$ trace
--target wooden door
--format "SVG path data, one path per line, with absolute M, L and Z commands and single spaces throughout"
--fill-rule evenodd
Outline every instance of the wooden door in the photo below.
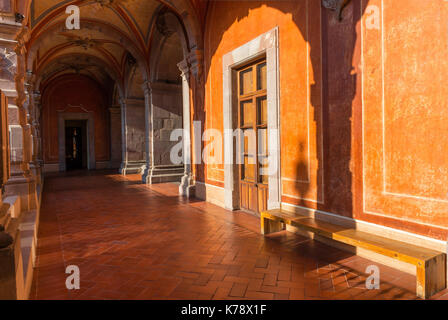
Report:
M 267 210 L 268 188 L 268 175 L 265 171 L 268 158 L 267 115 L 267 90 L 266 67 L 266 61 L 262 60 L 245 67 L 238 71 L 238 124 L 240 131 L 244 136 L 242 150 L 243 154 L 239 172 L 240 200 L 240 205 L 241 209 L 257 213 Z

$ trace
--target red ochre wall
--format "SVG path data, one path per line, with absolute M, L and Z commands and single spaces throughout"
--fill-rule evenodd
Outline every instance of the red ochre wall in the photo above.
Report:
M 257 2 L 211 1 L 208 8 L 205 30 L 205 92 L 206 128 L 223 129 L 223 83 L 222 56 L 277 26 L 279 38 L 282 202 L 311 208 L 399 229 L 443 240 L 448 237 L 448 86 L 448 34 L 442 21 L 448 21 L 448 5 L 442 0 L 425 1 L 417 0 L 353 0 L 344 12 L 344 21 L 338 22 L 333 12 L 321 8 L 319 0 Z M 224 169 L 222 165 L 207 165 L 205 183 L 224 187 Z
M 97 82 L 88 77 L 80 75 L 65 75 L 52 80 L 43 90 L 42 124 L 43 128 L 43 152 L 44 162 L 48 164 L 59 162 L 59 157 L 58 150 L 59 146 L 58 139 L 58 113 L 62 111 L 66 113 L 86 113 L 86 111 L 94 113 L 95 135 L 95 155 L 96 161 L 106 161 L 110 160 L 110 150 L 109 127 L 108 116 L 105 97 L 103 91 Z

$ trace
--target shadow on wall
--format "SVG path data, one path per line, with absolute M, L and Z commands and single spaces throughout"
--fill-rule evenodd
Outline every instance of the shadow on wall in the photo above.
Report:
M 300 200 L 300 205 L 306 207 L 306 201 L 305 201 L 307 194 L 309 190 L 309 183 L 300 183 L 301 180 L 302 182 L 302 176 L 307 176 L 309 171 L 307 156 L 305 153 L 305 144 L 302 142 L 300 142 L 299 147 L 299 155 L 297 164 L 296 168 L 298 176 L 295 185 L 295 187 L 299 194 Z
M 310 48 L 310 56 L 315 83 L 310 85 L 309 92 L 311 106 L 314 110 L 314 119 L 316 126 L 315 136 L 318 164 L 316 179 L 317 191 L 316 199 L 324 199 L 324 201 L 305 201 L 310 190 L 310 184 L 294 183 L 296 194 L 302 199 L 293 199 L 296 205 L 328 211 L 353 218 L 353 211 L 363 210 L 357 204 L 362 203 L 362 192 L 354 196 L 352 192 L 353 177 L 350 167 L 351 160 L 357 149 L 352 150 L 352 121 L 360 118 L 362 114 L 353 114 L 360 93 L 357 94 L 358 79 L 353 63 L 354 57 L 360 54 L 355 50 L 358 34 L 358 24 L 370 0 L 337 0 L 332 2 L 342 1 L 345 5 L 340 18 L 338 12 L 321 7 L 321 23 L 322 37 L 308 30 L 309 26 L 303 12 L 309 8 L 312 0 L 292 0 L 287 1 L 244 1 L 238 2 L 212 1 L 208 10 L 205 38 L 205 81 L 209 78 L 213 59 L 222 44 L 228 30 L 239 22 L 247 26 L 248 18 L 257 10 L 263 7 L 275 9 L 285 14 L 280 22 L 284 25 L 279 27 L 280 41 L 280 73 L 285 70 L 286 62 L 281 50 L 288 50 L 296 44 L 292 42 L 282 45 L 282 37 L 288 37 L 289 24 L 286 28 L 283 19 L 289 16 Z M 300 180 L 309 170 L 309 161 L 305 151 L 308 147 L 306 142 L 295 140 L 298 152 L 294 165 L 297 175 L 296 180 Z M 257 31 L 253 38 L 275 27 L 278 21 L 267 16 L 263 24 L 251 24 Z M 285 98 L 294 93 L 281 87 L 281 97 L 280 107 L 283 126 L 286 121 L 283 114 L 285 106 Z M 286 138 L 283 131 L 281 144 L 284 148 Z M 287 159 L 281 159 L 283 165 Z M 249 28 L 246 33 L 252 33 Z M 283 148 L 282 152 L 283 158 L 285 153 Z M 316 17 L 310 16 L 310 20 Z

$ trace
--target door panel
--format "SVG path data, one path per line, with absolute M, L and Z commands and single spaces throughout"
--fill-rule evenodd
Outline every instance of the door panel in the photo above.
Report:
M 258 212 L 266 211 L 267 209 L 268 191 L 268 185 L 258 184 Z
M 267 125 L 267 98 L 268 97 L 265 96 L 257 98 L 257 109 L 258 114 L 257 123 L 259 125 Z
M 267 89 L 267 66 L 266 62 L 264 62 L 257 65 L 257 90 L 263 90 Z
M 247 202 L 248 196 L 247 186 L 245 183 L 241 182 L 240 185 L 240 204 L 241 208 L 248 208 L 248 200 Z
M 240 95 L 243 95 L 248 94 L 254 91 L 254 84 L 253 69 L 252 67 L 240 72 Z

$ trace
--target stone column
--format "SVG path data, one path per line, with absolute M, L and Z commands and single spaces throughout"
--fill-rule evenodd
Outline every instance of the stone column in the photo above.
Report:
M 41 135 L 40 119 L 41 111 L 41 95 L 39 91 L 35 91 L 32 95 L 32 99 L 31 120 L 33 140 L 33 144 L 32 163 L 36 166 L 41 167 L 43 161 L 42 156 L 42 151 L 41 146 L 42 148 Z
M 33 123 L 34 101 L 32 78 L 32 72 L 26 72 L 24 79 L 24 102 L 21 109 L 24 114 L 23 117 L 23 121 L 21 120 L 22 125 L 24 128 L 24 145 L 23 143 L 24 151 L 23 150 L 24 157 L 24 171 L 29 171 L 29 175 L 33 177 L 33 173 L 31 169 L 32 162 L 34 149 L 33 146 Z M 21 54 L 21 58 L 20 60 L 24 59 L 25 54 L 24 50 Z
M 29 121 L 28 121 L 31 127 L 31 159 L 29 164 L 31 172 L 31 175 L 35 177 L 36 181 L 36 185 L 40 185 L 42 181 L 42 168 L 43 160 L 42 162 L 41 143 L 40 125 L 41 103 L 41 96 L 40 92 L 34 90 L 34 78 L 32 72 L 27 72 L 28 77 L 27 82 L 28 88 L 29 104 L 28 109 Z
M 8 26 L 9 30 L 14 27 L 17 31 L 13 39 L 10 40 L 2 39 L 3 48 L 0 49 L 4 53 L 2 58 L 9 67 L 5 69 L 4 75 L 5 79 L 1 79 L 1 88 L 8 97 L 10 126 L 11 132 L 11 141 L 16 144 L 16 158 L 12 153 L 11 170 L 11 177 L 5 187 L 5 194 L 14 196 L 18 195 L 21 199 L 21 206 L 24 211 L 34 210 L 37 206 L 36 181 L 30 170 L 30 163 L 32 156 L 32 145 L 31 126 L 29 122 L 29 86 L 27 82 L 25 61 L 26 53 L 25 43 L 29 37 L 28 30 L 16 24 L 12 24 Z
M 151 82 L 145 82 L 143 86 L 144 95 L 145 101 L 145 147 L 146 163 L 145 168 L 142 175 L 142 182 L 147 184 L 151 184 L 151 177 L 154 163 L 153 158 L 153 142 L 152 144 L 153 136 L 153 132 L 152 105 Z
M 177 84 L 170 84 L 163 82 L 151 82 L 145 84 L 146 120 L 146 149 L 147 159 L 146 168 L 142 177 L 143 182 L 149 184 L 171 182 L 180 182 L 184 171 L 183 165 L 173 163 L 170 156 L 172 149 L 178 143 L 175 141 L 171 141 L 171 135 L 174 130 L 178 129 L 182 129 L 182 118 L 180 115 L 182 108 L 181 86 Z
M 185 60 L 177 64 L 181 72 L 182 82 L 183 110 L 183 148 L 184 170 L 184 174 L 181 181 L 181 185 L 179 187 L 179 194 L 183 196 L 189 197 L 194 196 L 195 189 L 192 175 L 191 156 L 191 127 L 190 104 L 190 89 L 189 82 L 190 78 L 189 75 L 190 71 L 188 65 L 188 64 Z
M 187 57 L 188 65 L 190 69 L 190 77 L 189 81 L 190 91 L 190 103 L 192 103 L 190 110 L 194 110 L 191 119 L 192 123 L 198 122 L 200 124 L 190 131 L 192 141 L 191 145 L 192 149 L 191 155 L 192 159 L 192 175 L 195 182 L 198 181 L 205 183 L 206 179 L 205 166 L 202 160 L 202 152 L 204 145 L 202 138 L 204 131 L 206 119 L 204 107 L 204 92 L 205 88 L 203 70 L 203 50 L 191 50 Z M 196 195 L 198 194 L 198 190 L 196 188 Z
M 124 99 L 120 99 L 121 115 L 121 163 L 120 168 L 119 170 L 120 174 L 126 175 L 127 159 L 127 138 L 126 107 L 126 103 Z
M 121 112 L 119 104 L 118 106 L 113 106 L 109 108 L 110 116 L 110 137 L 111 141 L 110 152 L 110 168 L 119 168 L 122 160 L 122 139 L 121 134 L 122 136 L 121 123 Z
M 121 119 L 122 141 L 122 153 L 120 173 L 124 175 L 129 174 L 142 173 L 146 163 L 143 150 L 145 149 L 144 140 L 145 133 L 144 132 L 145 125 L 144 120 L 144 100 L 139 98 L 128 98 L 120 101 L 121 107 Z
M 8 125 L 7 121 L 2 121 L 2 132 L 7 133 L 6 126 L 18 134 L 13 137 L 19 139 L 20 154 L 15 164 L 11 164 L 11 176 L 4 186 L 4 199 L 0 198 L 0 206 L 5 202 L 11 205 L 8 210 L 0 211 L 0 269 L 2 273 L 0 280 L 0 299 L 26 299 L 28 295 L 25 278 L 30 279 L 28 271 L 24 275 L 23 263 L 20 224 L 24 219 L 28 218 L 28 212 L 36 207 L 37 202 L 35 190 L 35 182 L 29 170 L 29 162 L 31 158 L 31 136 L 28 115 L 28 93 L 25 84 L 25 59 L 26 51 L 25 44 L 29 37 L 28 29 L 16 21 L 14 12 L 7 13 L 1 12 L 0 17 L 0 59 L 1 63 L 0 82 L 0 89 L 7 98 L 3 102 L 8 108 L 8 116 L 11 123 L 15 123 L 14 127 Z M 21 204 L 18 210 L 16 205 L 18 198 Z M 2 157 L 1 161 L 11 161 L 6 157 Z

